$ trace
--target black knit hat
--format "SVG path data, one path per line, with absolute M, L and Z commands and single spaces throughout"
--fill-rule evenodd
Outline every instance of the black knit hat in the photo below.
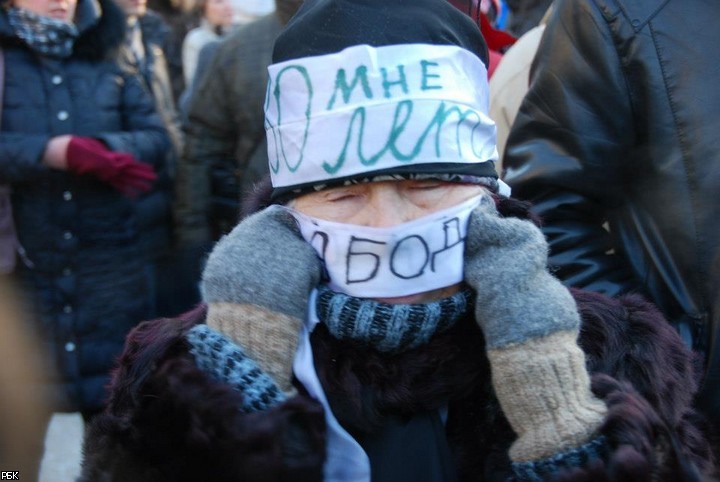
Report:
M 306 0 L 276 40 L 272 59 L 274 63 L 300 58 L 334 53 L 355 45 L 365 44 L 376 47 L 400 44 L 412 44 L 456 45 L 476 54 L 488 66 L 488 48 L 477 25 L 466 15 L 453 6 L 446 0 Z
M 483 184 L 497 192 L 498 183 L 493 160 L 497 158 L 494 123 L 488 118 L 487 47 L 477 24 L 445 0 L 306 0 L 275 42 L 266 103 L 266 124 L 271 172 L 273 176 L 273 197 L 277 202 L 306 192 L 349 183 L 389 179 L 428 178 Z M 302 174 L 310 164 L 315 164 L 311 175 Z M 385 130 L 377 127 L 379 120 L 386 123 Z M 325 147 L 327 142 L 337 142 L 334 148 Z M 437 146 L 429 153 L 433 141 Z

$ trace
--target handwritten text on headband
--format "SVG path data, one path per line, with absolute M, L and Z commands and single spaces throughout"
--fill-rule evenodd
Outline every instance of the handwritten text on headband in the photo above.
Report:
M 336 54 L 297 60 L 271 66 L 266 103 L 266 124 L 271 173 L 275 187 L 319 181 L 414 163 L 458 162 L 475 163 L 497 158 L 494 124 L 487 115 L 487 73 L 481 61 L 461 48 L 449 46 L 410 45 L 380 47 L 356 46 Z

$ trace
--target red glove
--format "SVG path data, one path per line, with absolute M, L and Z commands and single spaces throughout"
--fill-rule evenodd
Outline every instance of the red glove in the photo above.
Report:
M 78 174 L 89 174 L 108 183 L 123 194 L 131 196 L 151 189 L 153 181 L 157 180 L 157 175 L 152 167 L 138 161 L 130 154 L 110 151 L 102 142 L 92 138 L 73 136 L 68 145 L 67 154 L 67 169 Z

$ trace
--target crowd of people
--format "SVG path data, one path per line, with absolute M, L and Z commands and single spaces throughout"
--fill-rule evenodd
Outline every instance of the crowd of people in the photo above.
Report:
M 37 479 L 46 426 L 53 412 L 81 412 L 85 425 L 81 481 L 297 480 L 352 481 L 711 481 L 720 477 L 716 462 L 720 441 L 720 226 L 713 217 L 720 155 L 713 136 L 720 121 L 720 97 L 711 86 L 717 66 L 710 48 L 720 8 L 701 0 L 284 0 L 266 1 L 0 0 L 0 283 L 6 351 L 22 361 L 0 370 L 2 463 L 22 454 L 23 480 Z M 26 432 L 12 448 L 11 430 Z

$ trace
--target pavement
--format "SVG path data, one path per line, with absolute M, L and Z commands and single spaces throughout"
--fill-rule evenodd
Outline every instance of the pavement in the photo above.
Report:
M 80 473 L 81 450 L 83 431 L 83 422 L 80 413 L 55 413 L 52 418 L 46 434 L 45 445 L 45 451 L 40 470 L 39 482 L 74 482 Z

